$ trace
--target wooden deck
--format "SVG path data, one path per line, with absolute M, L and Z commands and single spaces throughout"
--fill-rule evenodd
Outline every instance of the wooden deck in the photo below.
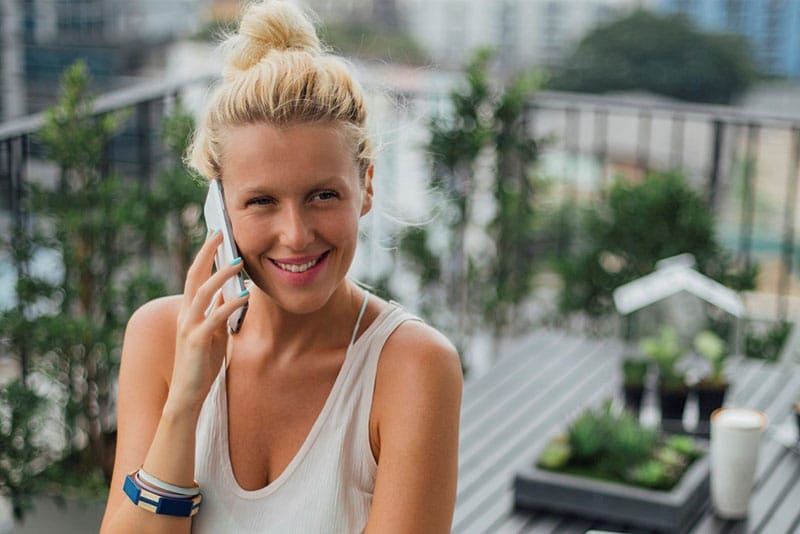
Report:
M 533 463 L 537 453 L 548 438 L 565 427 L 574 415 L 589 406 L 597 406 L 617 393 L 620 387 L 619 361 L 624 347 L 617 341 L 586 338 L 560 332 L 539 330 L 504 351 L 502 358 L 490 372 L 465 386 L 462 412 L 458 495 L 453 527 L 455 533 L 583 533 L 592 528 L 622 532 L 644 532 L 629 526 L 595 522 L 577 517 L 515 510 L 513 504 L 513 479 L 517 470 Z M 790 403 L 800 395 L 800 366 L 794 363 L 771 364 L 752 360 L 739 360 L 730 369 L 734 382 L 727 404 L 751 406 L 765 411 L 770 419 L 770 428 L 761 445 L 756 484 L 747 521 L 727 522 L 717 519 L 708 507 L 692 528 L 692 533 L 800 533 L 800 456 L 769 437 L 773 430 L 790 421 Z

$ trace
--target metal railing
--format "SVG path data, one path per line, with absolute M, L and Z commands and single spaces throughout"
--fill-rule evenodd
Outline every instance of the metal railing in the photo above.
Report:
M 552 161 L 548 172 L 563 185 L 564 194 L 592 198 L 601 195 L 615 174 L 638 176 L 650 169 L 683 169 L 690 181 L 705 194 L 719 221 L 721 239 L 745 265 L 757 260 L 764 263 L 775 279 L 760 288 L 776 295 L 774 314 L 784 319 L 788 312 L 787 296 L 796 292 L 795 282 L 798 169 L 800 162 L 800 120 L 746 112 L 736 108 L 568 93 L 539 92 L 526 108 L 528 126 L 537 137 L 551 137 L 543 159 Z M 161 120 L 172 108 L 177 98 L 193 91 L 205 92 L 213 77 L 206 75 L 190 79 L 150 82 L 98 97 L 94 111 L 99 114 L 122 109 L 132 110 L 124 129 L 113 140 L 107 156 L 110 170 L 148 180 L 157 171 L 165 155 L 157 136 Z M 33 178 L 31 169 L 43 160 L 35 135 L 45 120 L 41 114 L 0 124 L 0 214 L 3 210 L 19 225 L 25 218 L 23 199 L 27 180 Z M 393 125 L 394 135 L 405 127 L 424 128 L 424 117 L 442 110 L 445 95 L 381 90 L 380 94 L 404 103 L 400 106 L 384 106 L 384 114 L 394 115 L 379 122 Z M 408 157 L 425 158 L 418 141 L 387 142 L 380 157 L 393 163 Z M 388 176 L 392 188 L 401 178 Z M 587 165 L 594 171 L 581 170 Z

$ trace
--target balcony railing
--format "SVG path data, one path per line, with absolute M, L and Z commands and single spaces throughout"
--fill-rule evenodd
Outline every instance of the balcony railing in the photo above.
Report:
M 528 126 L 537 137 L 551 137 L 542 159 L 542 170 L 557 182 L 565 201 L 598 198 L 615 174 L 638 176 L 648 170 L 682 169 L 693 184 L 705 194 L 717 217 L 720 238 L 745 265 L 757 260 L 765 274 L 758 289 L 774 295 L 773 317 L 785 318 L 789 312 L 789 296 L 800 293 L 796 269 L 797 186 L 800 161 L 800 120 L 754 113 L 728 107 L 671 103 L 646 99 L 549 92 L 539 92 L 526 109 Z M 149 180 L 166 158 L 158 138 L 159 125 L 180 97 L 191 102 L 203 97 L 212 77 L 202 76 L 193 79 L 151 82 L 101 96 L 96 101 L 96 114 L 129 108 L 132 112 L 124 128 L 109 146 L 107 166 L 112 171 Z M 421 146 L 427 117 L 442 110 L 447 103 L 443 94 L 382 91 L 374 93 L 390 104 L 378 107 L 376 123 L 387 129 L 379 162 L 385 187 L 394 192 L 408 181 L 409 160 L 414 173 L 424 173 L 426 156 Z M 41 114 L 0 124 L 0 223 L 24 222 L 23 198 L 28 179 L 41 179 L 47 168 L 35 135 L 44 122 Z

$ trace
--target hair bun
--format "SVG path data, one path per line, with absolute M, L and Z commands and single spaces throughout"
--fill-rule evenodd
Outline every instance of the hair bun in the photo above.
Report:
M 266 0 L 248 5 L 243 14 L 237 34 L 230 38 L 226 44 L 229 52 L 228 60 L 229 66 L 237 70 L 246 70 L 256 64 L 271 50 L 304 50 L 315 54 L 321 52 L 321 45 L 314 26 L 309 18 L 296 6 L 288 2 L 280 0 Z

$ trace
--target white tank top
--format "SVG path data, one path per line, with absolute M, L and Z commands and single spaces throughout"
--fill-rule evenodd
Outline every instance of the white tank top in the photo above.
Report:
M 202 488 L 203 502 L 200 512 L 193 519 L 192 534 L 259 533 L 354 533 L 364 531 L 369 514 L 377 469 L 369 441 L 369 419 L 378 361 L 386 339 L 404 321 L 417 318 L 393 304 L 383 311 L 357 340 L 351 340 L 343 363 L 328 398 L 301 447 L 283 472 L 267 486 L 253 491 L 243 490 L 235 480 L 229 454 L 227 415 L 226 372 L 224 363 L 201 409 L 196 434 L 195 476 Z M 363 311 L 363 307 L 352 336 L 357 332 Z

